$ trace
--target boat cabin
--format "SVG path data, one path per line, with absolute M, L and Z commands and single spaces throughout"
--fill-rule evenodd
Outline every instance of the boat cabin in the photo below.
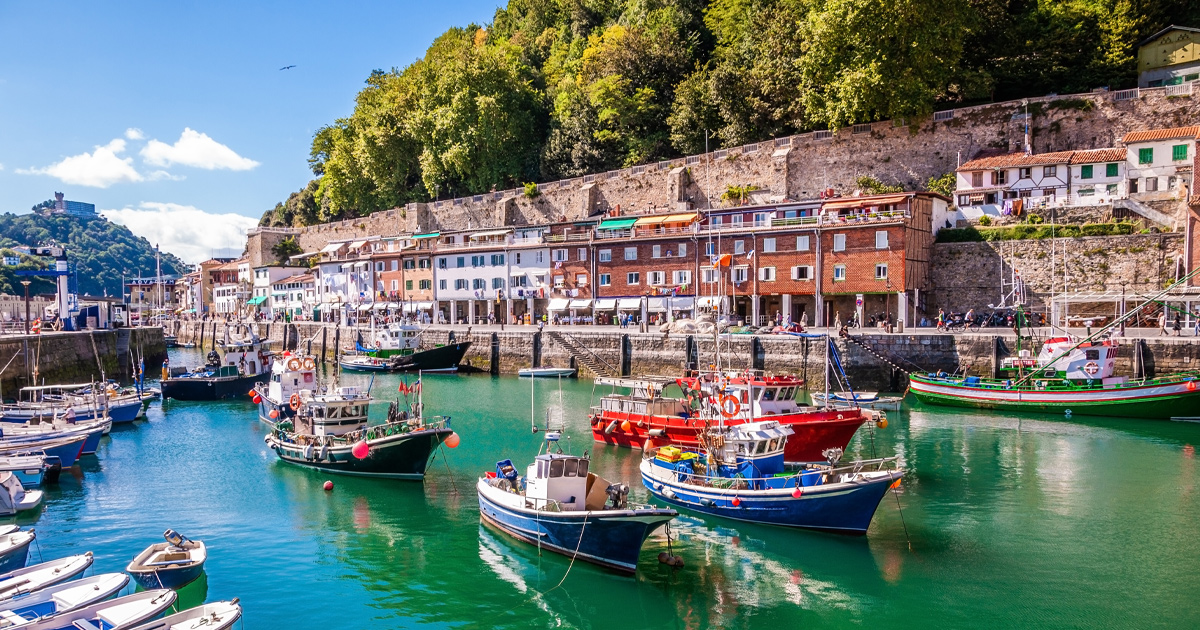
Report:
M 1049 366 L 1048 373 L 1070 380 L 1092 380 L 1101 381 L 1109 378 L 1113 375 L 1118 348 L 1117 342 L 1113 340 L 1086 342 L 1081 343 L 1070 337 L 1049 338 L 1044 344 L 1037 358 L 1038 366 Z
M 787 439 L 793 432 L 791 428 L 776 421 L 768 420 L 737 425 L 726 430 L 723 434 L 723 443 L 715 450 L 719 461 L 735 464 L 739 471 L 751 474 L 742 474 L 747 478 L 756 478 L 767 477 L 784 471 L 784 452 Z
M 271 377 L 267 390 L 268 398 L 273 401 L 280 403 L 288 401 L 294 395 L 306 390 L 311 391 L 316 387 L 316 363 L 314 357 L 303 357 L 285 351 L 278 359 L 272 362 Z
M 527 469 L 525 494 L 527 500 L 533 503 L 534 508 L 541 509 L 551 502 L 557 502 L 564 511 L 585 509 L 587 486 L 589 459 L 572 455 L 547 453 L 537 456 Z
M 304 404 L 296 419 L 296 429 L 298 433 L 317 436 L 338 436 L 367 426 L 369 406 L 372 399 L 357 387 L 339 387 L 331 394 L 315 394 L 307 390 L 301 392 L 300 397 Z
M 375 349 L 386 350 L 415 351 L 419 346 L 419 337 L 421 330 L 418 326 L 394 324 L 382 330 L 376 331 L 374 338 L 375 342 Z
M 221 346 L 224 353 L 219 359 L 216 366 L 212 365 L 212 353 L 210 353 L 210 362 L 204 367 L 219 376 L 234 376 L 259 374 L 266 371 L 271 363 L 271 353 L 263 349 L 260 342 Z

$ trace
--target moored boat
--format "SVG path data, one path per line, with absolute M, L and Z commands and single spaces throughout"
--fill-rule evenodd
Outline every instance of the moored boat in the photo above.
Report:
M 152 544 L 136 556 L 125 569 L 141 587 L 147 589 L 162 588 L 177 589 L 190 583 L 201 576 L 207 557 L 207 550 L 203 541 L 193 541 L 168 528 L 163 534 L 165 542 Z
M 169 377 L 161 381 L 160 385 L 162 397 L 188 401 L 199 401 L 237 398 L 271 372 L 272 354 L 256 336 L 249 342 L 221 346 L 223 354 L 213 350 L 207 356 L 205 365 L 190 371 L 180 368 L 172 368 Z
M 57 437 L 50 437 L 33 440 L 12 441 L 0 439 L 0 456 L 12 456 L 19 455 L 40 454 L 57 458 L 63 467 L 69 468 L 74 464 L 83 451 L 84 445 L 88 438 L 87 434 L 76 434 Z
M 518 370 L 518 377 L 525 377 L 557 378 L 558 377 L 566 378 L 575 377 L 578 371 L 574 368 L 563 368 L 546 367 L 542 368 L 524 368 Z
M 241 616 L 242 610 L 239 604 L 239 600 L 236 598 L 230 601 L 222 601 L 205 604 L 173 614 L 129 628 L 129 630 L 225 630 L 232 627 Z
M 129 583 L 129 577 L 121 573 L 107 573 L 46 587 L 22 597 L 0 602 L 0 628 L 20 628 L 37 621 L 65 613 L 109 599 L 122 590 Z
M 286 351 L 271 365 L 269 379 L 265 382 L 256 383 L 249 394 L 257 407 L 260 420 L 271 425 L 294 417 L 301 404 L 302 393 L 316 391 L 319 386 L 317 379 L 315 357 L 293 354 Z
M 160 615 L 174 604 L 177 596 L 174 591 L 167 589 L 153 589 L 97 603 L 37 621 L 23 627 L 29 630 L 126 630 Z
M 874 392 L 834 393 L 813 392 L 810 396 L 815 405 L 845 408 L 856 407 L 867 409 L 886 411 L 899 411 L 902 404 L 903 396 L 881 396 Z
M 87 570 L 93 563 L 93 555 L 90 551 L 83 554 L 65 557 L 10 571 L 0 575 L 0 602 L 2 602 L 34 592 L 49 586 L 70 580 Z M 6 532 L 3 536 L 14 532 Z
M 344 355 L 339 363 L 343 369 L 363 371 L 455 372 L 472 342 L 452 342 L 444 345 L 436 344 L 431 348 L 420 350 L 421 327 L 397 323 L 372 332 L 373 340 L 366 346 L 356 340 L 357 355 Z
M 37 487 L 43 484 L 50 465 L 45 456 L 37 454 L 30 455 L 0 456 L 0 472 L 9 472 L 16 476 L 21 483 L 23 487 Z
M 20 512 L 34 509 L 41 505 L 44 495 L 43 491 L 34 489 L 26 490 L 16 475 L 7 471 L 0 471 L 0 515 L 12 515 Z
M 7 572 L 25 567 L 28 555 L 29 547 L 36 537 L 36 530 L 18 530 L 7 534 L 0 535 L 0 571 Z M 0 490 L 0 502 L 4 501 L 6 493 Z M 0 580 L 4 580 L 3 576 L 0 576 Z

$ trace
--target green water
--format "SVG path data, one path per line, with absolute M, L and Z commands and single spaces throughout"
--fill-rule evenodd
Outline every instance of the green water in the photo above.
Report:
M 1200 425 L 1163 422 L 1002 416 L 923 407 L 892 414 L 889 428 L 860 434 L 851 445 L 851 456 L 898 455 L 909 472 L 897 497 L 886 497 L 866 538 L 848 538 L 681 515 L 671 527 L 674 548 L 687 565 L 676 571 L 655 561 L 668 542 L 661 533 L 647 542 L 637 576 L 625 577 L 579 562 L 568 572 L 569 562 L 480 526 L 473 479 L 500 458 L 511 457 L 522 466 L 539 448 L 530 431 L 530 382 L 505 376 L 425 376 L 425 401 L 430 412 L 450 415 L 463 444 L 438 456 L 424 484 L 330 476 L 280 463 L 262 442 L 265 431 L 247 401 L 153 404 L 148 421 L 117 428 L 79 469 L 48 489 L 48 504 L 38 515 L 20 520 L 38 528 L 40 552 L 47 558 L 93 550 L 98 571 L 117 571 L 169 526 L 209 544 L 208 581 L 188 587 L 187 602 L 241 597 L 246 628 L 709 628 L 840 628 L 848 626 L 899 628 L 1186 628 L 1200 625 L 1200 479 L 1193 445 L 1200 440 Z M 561 391 L 575 452 L 593 448 L 584 417 L 593 391 L 588 382 L 572 382 Z M 629 483 L 645 499 L 637 473 L 638 453 L 603 446 L 594 453 L 594 470 L 609 479 Z M 559 401 L 557 384 L 539 380 L 537 412 Z M 394 393 L 398 376 L 378 377 L 375 393 Z M 320 489 L 326 478 L 337 484 L 332 494 Z M 193 355 L 179 355 L 173 365 L 197 361 Z M 354 376 L 342 384 L 365 384 L 369 378 Z

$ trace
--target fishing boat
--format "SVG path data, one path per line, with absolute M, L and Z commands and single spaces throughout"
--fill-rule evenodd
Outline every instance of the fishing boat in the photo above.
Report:
M 0 602 L 0 628 L 20 628 L 37 621 L 72 611 L 107 600 L 122 590 L 129 583 L 129 577 L 122 573 L 107 573 L 46 587 L 21 597 Z
M 242 615 L 242 610 L 236 597 L 230 601 L 222 601 L 205 604 L 132 627 L 128 630 L 225 630 L 232 627 Z
M 16 475 L 7 471 L 0 471 L 0 515 L 12 515 L 20 512 L 34 509 L 41 505 L 44 495 L 43 490 L 26 490 Z
M 141 411 L 142 401 L 137 396 L 119 395 L 115 388 L 98 388 L 89 383 L 46 386 L 32 386 L 21 388 L 16 403 L 0 405 L 0 421 L 10 423 L 52 422 L 58 419 L 70 418 L 78 422 L 106 418 L 114 422 L 132 422 Z
M 49 422 L 32 422 L 24 424 L 9 423 L 0 426 L 0 441 L 6 444 L 17 444 L 25 442 L 42 442 L 49 439 L 63 438 L 81 435 L 86 436 L 79 455 L 95 454 L 102 436 L 111 430 L 112 422 L 106 419 L 87 420 L 80 422 L 69 422 L 59 418 Z
M 250 342 L 221 345 L 221 352 L 212 349 L 207 356 L 205 364 L 190 371 L 183 368 L 171 368 L 169 377 L 160 382 L 162 397 L 188 401 L 205 401 L 235 398 L 240 396 L 270 373 L 273 353 L 265 349 L 263 342 L 255 335 Z
M 904 475 L 902 470 L 885 469 L 895 458 L 875 459 L 840 465 L 841 448 L 827 449 L 827 463 L 812 463 L 790 466 L 785 463 L 785 444 L 793 435 L 791 427 L 774 420 L 765 420 L 733 426 L 704 434 L 704 447 L 698 449 L 671 445 L 645 450 L 640 467 L 643 484 L 655 496 L 672 504 L 702 513 L 750 522 L 860 535 L 865 533 L 883 496 Z
M 33 622 L 22 628 L 29 630 L 126 630 L 157 617 L 173 605 L 177 597 L 176 593 L 169 589 L 153 589 L 97 603 Z
M 574 368 L 563 368 L 546 367 L 542 368 L 524 368 L 518 370 L 518 377 L 567 378 L 575 377 L 578 371 Z
M 41 439 L 13 441 L 0 439 L 0 456 L 14 456 L 38 454 L 57 458 L 63 468 L 71 468 L 81 454 L 88 437 L 85 433 L 58 437 L 49 437 Z
M 71 580 L 87 570 L 93 564 L 93 555 L 90 551 L 83 554 L 65 557 L 18 569 L 0 575 L 0 603 L 29 594 L 50 586 Z M 2 536 L 13 532 L 7 532 Z
M 338 474 L 416 480 L 423 480 L 430 458 L 444 441 L 455 447 L 459 440 L 449 426 L 450 418 L 438 416 L 428 419 L 423 416 L 423 405 L 419 398 L 401 411 L 399 402 L 390 404 L 386 420 L 381 424 L 369 425 L 368 409 L 373 401 L 368 392 L 355 387 L 337 387 L 333 393 L 323 395 L 303 390 L 299 395 L 298 413 L 290 419 L 277 422 L 265 441 L 281 460 L 296 465 Z
M 206 545 L 201 541 L 193 541 L 171 529 L 167 529 L 163 535 L 165 541 L 151 545 L 136 556 L 125 569 L 141 587 L 147 589 L 160 588 L 177 589 L 190 583 L 199 577 L 203 573 L 207 555 Z
M 29 547 L 36 537 L 36 530 L 20 530 L 0 535 L 0 571 L 5 572 L 12 571 L 25 567 L 27 559 Z M 0 490 L 0 503 L 5 502 L 6 493 Z M 0 472 L 0 479 L 5 475 Z M 5 579 L 0 576 L 0 580 Z
M 869 409 L 885 411 L 899 411 L 902 404 L 903 396 L 881 396 L 876 392 L 834 393 L 813 392 L 810 396 L 815 405 L 842 408 L 859 407 L 865 409 Z
M 301 393 L 316 391 L 319 386 L 317 379 L 315 357 L 295 354 L 286 351 L 271 365 L 269 379 L 265 382 L 256 383 L 249 393 L 253 403 L 258 407 L 259 418 L 264 422 L 271 425 L 294 417 L 301 404 Z
M 0 456 L 0 472 L 9 472 L 16 476 L 21 483 L 23 487 L 37 487 L 46 482 L 47 473 L 55 464 L 61 471 L 61 465 L 55 457 L 52 465 L 47 456 L 34 454 L 32 455 Z
M 367 346 L 360 340 L 356 340 L 357 355 L 342 355 L 338 362 L 342 369 L 357 371 L 422 372 L 453 372 L 457 369 L 472 342 L 454 342 L 443 345 L 438 344 L 426 350 L 420 350 L 421 328 L 413 325 L 396 323 L 370 332 L 373 339 Z

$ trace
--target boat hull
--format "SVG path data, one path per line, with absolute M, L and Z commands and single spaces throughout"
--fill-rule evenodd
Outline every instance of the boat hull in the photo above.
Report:
M 179 568 L 161 569 L 157 571 L 128 571 L 135 582 L 145 590 L 150 590 L 162 588 L 176 590 L 193 582 L 203 574 L 205 562 Z
M 416 352 L 412 354 L 392 357 L 394 361 L 391 371 L 400 372 L 429 371 L 456 371 L 466 353 L 471 346 L 473 342 L 459 342 Z
M 594 441 L 622 447 L 642 448 L 647 440 L 693 447 L 699 446 L 698 435 L 707 429 L 704 419 L 693 418 L 687 419 L 674 416 L 648 416 L 636 414 L 603 411 L 591 419 Z M 823 450 L 835 447 L 845 449 L 857 430 L 868 419 L 859 409 L 813 411 L 808 413 L 777 415 L 768 417 L 792 428 L 794 434 L 786 441 L 785 460 L 793 462 L 807 462 L 824 461 Z M 726 425 L 739 424 L 745 420 L 726 421 Z M 662 431 L 663 435 L 651 435 L 650 431 Z M 630 425 L 627 431 L 623 425 L 626 421 Z M 717 424 L 710 420 L 712 427 Z
M 882 498 L 893 483 L 903 475 L 903 471 L 889 471 L 888 475 L 862 482 L 837 483 L 826 486 L 803 487 L 800 498 L 793 495 L 795 487 L 767 490 L 735 490 L 696 485 L 669 479 L 655 469 L 649 460 L 642 460 L 641 471 L 643 485 L 659 499 L 692 511 L 736 520 L 853 535 L 865 534 Z
M 271 375 L 267 372 L 259 374 L 231 377 L 173 378 L 161 381 L 162 397 L 185 401 L 206 401 L 241 398 L 245 397 L 247 392 L 258 382 L 267 380 Z
M 336 474 L 414 480 L 420 480 L 424 478 L 429 461 L 437 447 L 454 432 L 448 428 L 420 430 L 368 440 L 369 451 L 367 457 L 360 459 L 353 456 L 351 445 L 329 447 L 323 454 L 320 447 L 299 445 L 291 442 L 283 442 L 273 435 L 268 437 L 268 444 L 283 462 Z
M 30 537 L 25 542 L 9 549 L 0 556 L 0 573 L 6 573 L 20 569 L 25 567 L 27 563 L 29 548 L 35 538 Z
M 543 511 L 515 509 L 492 500 L 487 496 L 486 483 L 482 481 L 478 492 L 481 520 L 515 538 L 551 551 L 619 571 L 631 573 L 635 572 L 642 546 L 651 533 L 675 517 L 678 513 L 669 509 L 633 510 L 616 510 L 558 513 Z
M 1157 383 L 1151 382 L 1111 388 L 1080 388 L 1061 390 L 1011 389 L 1000 386 L 967 385 L 962 379 L 930 377 L 911 375 L 909 391 L 922 403 L 969 408 L 1039 413 L 1125 417 L 1151 419 L 1167 419 L 1173 416 L 1200 415 L 1200 381 L 1184 380 Z
M 69 468 L 74 464 L 82 452 L 87 436 L 82 435 L 50 439 L 44 441 L 16 442 L 6 442 L 0 443 L 0 455 L 13 455 L 23 453 L 42 453 L 47 456 L 58 458 L 62 467 Z

